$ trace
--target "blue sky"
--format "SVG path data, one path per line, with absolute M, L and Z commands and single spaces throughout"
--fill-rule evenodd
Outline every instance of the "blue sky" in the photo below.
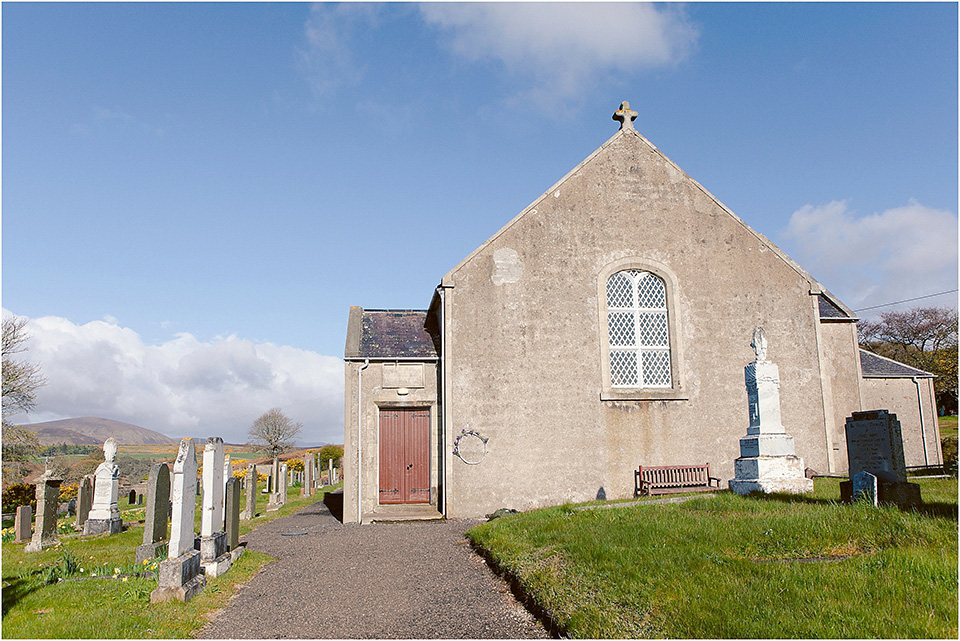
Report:
M 276 405 L 304 424 L 304 440 L 342 442 L 342 352 L 348 307 L 424 308 L 442 275 L 617 131 L 610 115 L 625 98 L 638 113 L 636 128 L 752 227 L 765 234 L 855 309 L 957 288 L 957 4 L 429 4 L 2 4 L 2 302 L 5 312 L 31 318 L 31 352 L 49 380 L 27 422 L 91 414 L 124 420 L 173 435 L 217 434 L 241 442 L 255 416 Z M 920 302 L 956 306 L 956 293 Z

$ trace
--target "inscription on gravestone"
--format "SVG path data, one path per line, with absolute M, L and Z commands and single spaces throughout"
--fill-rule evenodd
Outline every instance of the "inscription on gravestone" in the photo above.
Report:
M 891 414 L 885 410 L 866 412 L 854 412 L 852 416 L 847 418 L 845 427 L 849 469 L 851 479 L 863 470 L 869 472 L 882 481 L 891 483 L 906 482 L 906 473 L 900 424 L 895 414 Z

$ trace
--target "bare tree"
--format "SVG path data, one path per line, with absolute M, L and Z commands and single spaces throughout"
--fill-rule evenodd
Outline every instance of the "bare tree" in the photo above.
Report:
M 273 408 L 259 417 L 254 421 L 249 433 L 252 443 L 262 445 L 275 459 L 286 450 L 292 447 L 294 440 L 300 435 L 302 424 L 294 422 L 282 412 L 280 408 Z
M 882 313 L 879 320 L 862 320 L 858 322 L 858 339 L 862 348 L 937 375 L 934 383 L 940 405 L 951 402 L 955 406 L 957 397 L 958 355 L 958 313 L 956 309 L 931 307 L 919 307 L 900 312 L 895 311 Z
M 14 359 L 13 355 L 26 351 L 25 342 L 29 337 L 25 330 L 27 318 L 12 316 L 2 320 L 2 421 L 4 429 L 8 427 L 7 419 L 9 415 L 30 411 L 35 408 L 37 391 L 46 383 L 38 365 Z
M 8 416 L 31 411 L 35 407 L 37 390 L 46 383 L 40 372 L 39 366 L 25 361 L 13 359 L 13 355 L 26 351 L 25 343 L 28 337 L 25 330 L 27 318 L 12 316 L 3 319 L 2 324 L 2 454 L 4 478 L 13 478 L 21 476 L 27 472 L 27 462 L 33 460 L 40 452 L 40 443 L 36 434 L 26 428 L 8 423 Z

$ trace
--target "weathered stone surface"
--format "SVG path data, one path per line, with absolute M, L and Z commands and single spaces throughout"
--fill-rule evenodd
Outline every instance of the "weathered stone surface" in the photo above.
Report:
M 906 482 L 906 473 L 900 424 L 895 414 L 891 414 L 884 409 L 864 412 L 855 412 L 847 418 L 845 426 L 849 474 L 851 478 L 863 471 L 869 472 L 884 482 Z
M 226 487 L 226 506 L 225 523 L 226 541 L 227 549 L 231 551 L 237 548 L 239 543 L 239 533 L 240 499 L 241 488 L 239 479 L 231 477 L 227 482 Z
M 252 520 L 256 514 L 256 495 L 257 475 L 255 466 L 249 463 L 245 480 L 246 486 L 246 504 L 243 512 L 241 518 L 245 520 Z
M 116 533 L 122 531 L 122 522 L 118 507 L 119 485 L 119 468 L 115 462 L 118 446 L 116 441 L 111 437 L 105 441 L 103 448 L 105 459 L 98 467 L 94 475 L 95 479 L 93 503 L 84 526 L 84 535 L 90 535 L 104 533 Z
M 172 499 L 173 503 L 171 529 L 169 548 L 169 559 L 175 559 L 188 552 L 192 551 L 195 537 L 194 526 L 195 513 L 197 465 L 195 455 L 195 447 L 192 439 L 182 439 L 179 448 L 178 454 L 174 464 L 174 480 L 172 490 Z
M 146 506 L 145 524 L 142 544 L 151 544 L 165 539 L 167 535 L 168 516 L 170 496 L 170 480 L 169 467 L 165 462 L 152 465 L 149 473 L 147 490 L 148 502 Z
M 203 589 L 205 582 L 204 575 L 200 573 L 200 552 L 193 550 L 189 551 L 174 558 L 170 558 L 160 563 L 158 575 L 158 588 L 151 593 L 151 603 L 157 603 L 172 600 L 188 601 Z
M 203 455 L 203 487 L 201 521 L 201 537 L 209 537 L 223 530 L 223 519 L 224 463 L 223 440 L 219 437 L 212 437 L 207 439 Z
M 31 536 L 32 514 L 32 507 L 29 505 L 17 507 L 15 519 L 15 543 L 21 543 L 30 540 Z
M 852 497 L 854 501 L 863 500 L 877 507 L 879 501 L 878 482 L 877 477 L 866 471 L 862 471 L 853 476 L 852 481 Z
M 735 478 L 729 481 L 730 490 L 738 494 L 783 492 L 790 493 L 805 493 L 813 491 L 813 480 L 806 477 L 803 459 L 795 455 L 794 438 L 786 433 L 780 417 L 779 372 L 777 365 L 766 360 L 767 344 L 766 335 L 762 327 L 756 327 L 752 343 L 758 359 L 745 367 L 744 373 L 749 409 L 749 424 L 746 437 L 740 439 L 740 457 L 734 461 Z
M 36 483 L 37 515 L 36 523 L 31 541 L 23 549 L 28 552 L 38 552 L 45 548 L 56 544 L 58 540 L 57 535 L 57 510 L 60 486 L 62 479 L 52 477 L 48 470 L 44 475 L 39 478 Z
M 94 490 L 94 475 L 87 474 L 83 477 L 78 488 L 77 503 L 77 511 L 75 523 L 77 527 L 83 528 L 88 517 L 92 506 Z

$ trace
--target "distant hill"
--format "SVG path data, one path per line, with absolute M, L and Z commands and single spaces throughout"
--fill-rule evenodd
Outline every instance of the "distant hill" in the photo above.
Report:
M 63 443 L 70 445 L 102 445 L 107 438 L 112 437 L 121 445 L 145 444 L 162 444 L 177 443 L 178 441 L 158 432 L 131 424 L 115 420 L 92 417 L 82 417 L 22 425 L 37 434 L 42 445 L 51 445 Z

